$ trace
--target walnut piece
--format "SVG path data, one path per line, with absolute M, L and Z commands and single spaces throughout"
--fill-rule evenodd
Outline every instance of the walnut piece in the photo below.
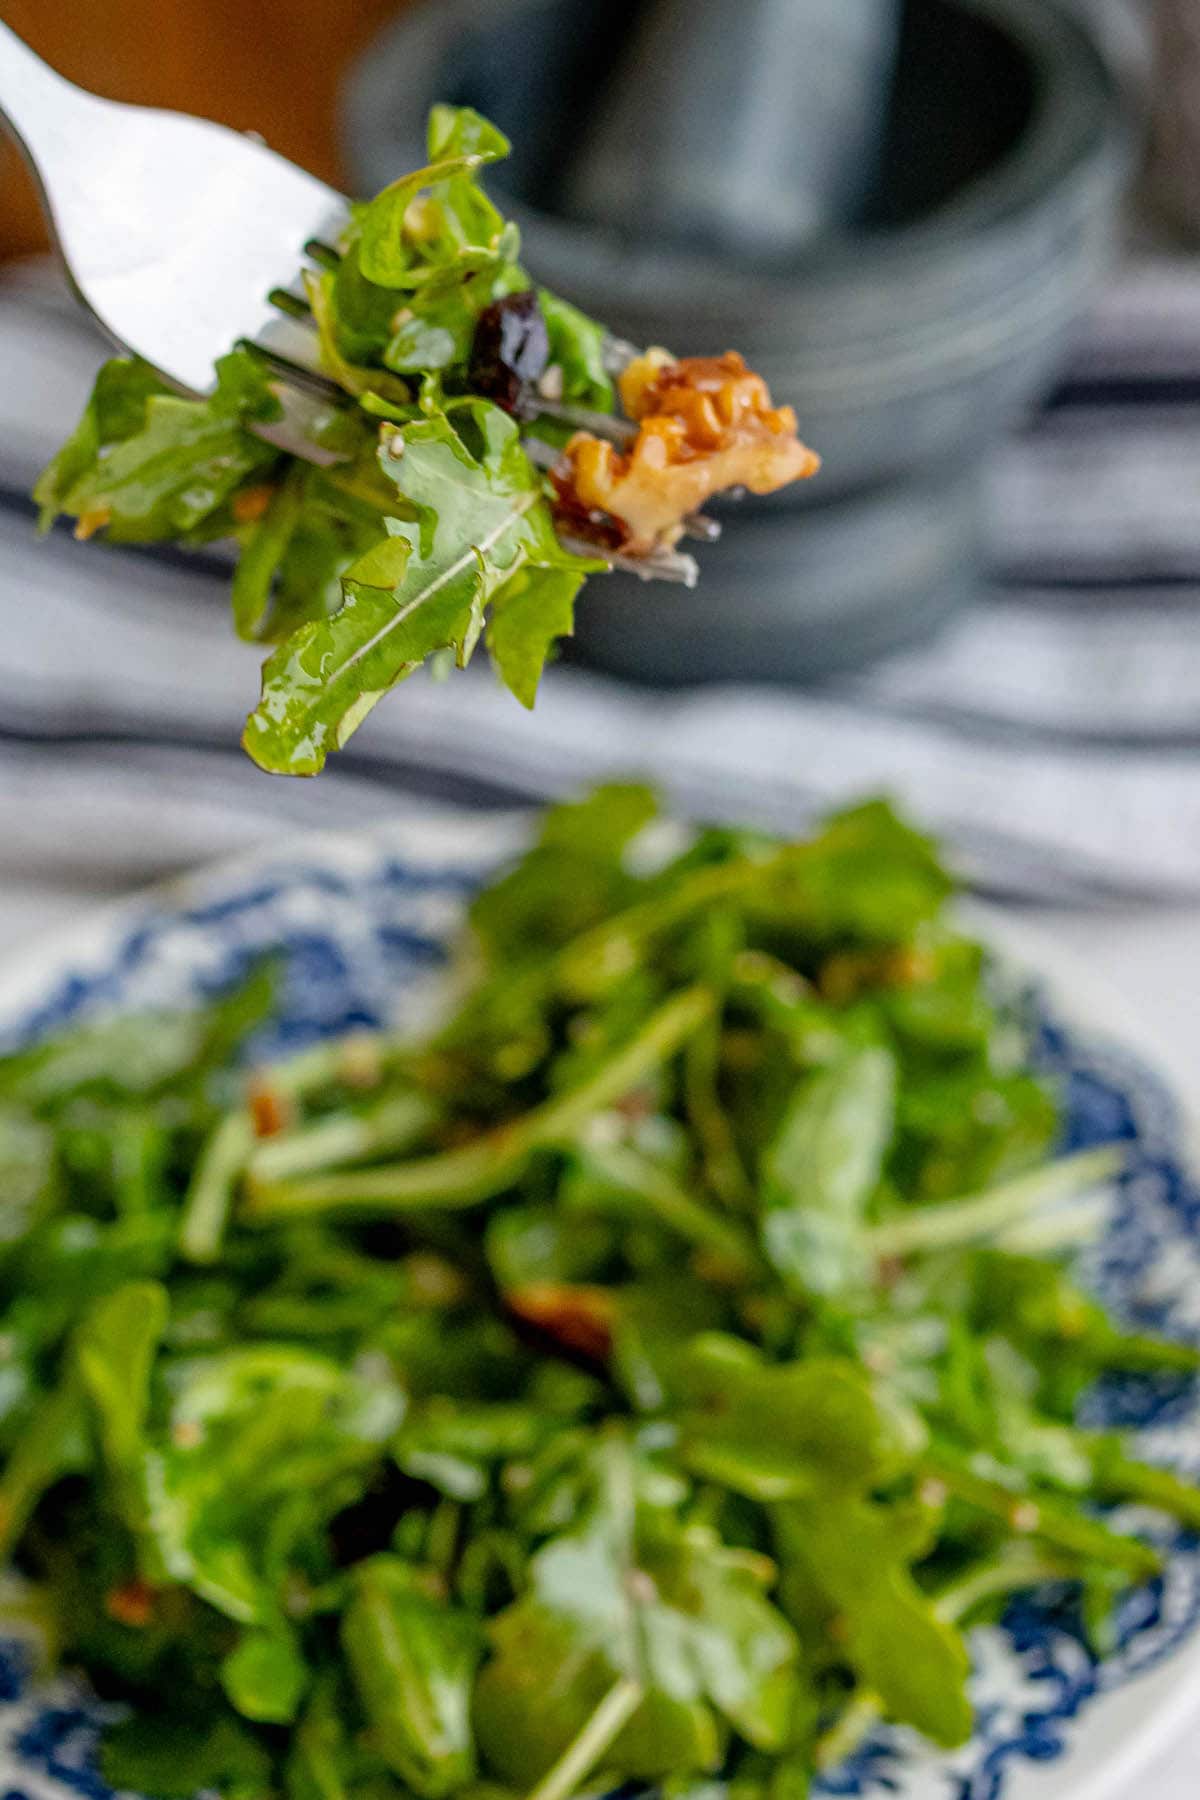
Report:
M 567 445 L 555 482 L 562 509 L 572 528 L 633 556 L 676 543 L 686 517 L 718 492 L 741 487 L 761 496 L 816 473 L 821 459 L 799 441 L 793 408 L 773 407 L 767 385 L 735 351 L 718 357 L 677 359 L 653 349 L 629 364 L 618 381 L 622 405 L 639 430 L 627 452 L 587 432 L 577 433 Z

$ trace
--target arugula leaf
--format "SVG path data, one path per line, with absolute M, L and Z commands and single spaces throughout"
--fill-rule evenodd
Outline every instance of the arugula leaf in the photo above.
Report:
M 967 1692 L 969 1659 L 960 1633 L 940 1616 L 904 1567 L 904 1556 L 912 1548 L 896 1530 L 892 1509 L 840 1494 L 816 1495 L 775 1510 L 781 1554 L 802 1559 L 811 1580 L 825 1594 L 842 1622 L 847 1657 L 867 1688 L 878 1694 L 892 1718 L 915 1727 L 937 1743 L 953 1747 L 969 1738 L 973 1714 Z
M 233 577 L 231 597 L 235 627 L 242 640 L 254 641 L 260 638 L 271 606 L 271 589 L 276 572 L 301 522 L 309 484 L 306 470 L 298 462 L 287 473 L 283 481 L 274 491 L 262 519 L 249 533 Z
M 573 635 L 575 602 L 586 571 L 568 568 L 522 568 L 494 595 L 486 633 L 487 650 L 498 675 L 521 704 L 532 710 L 543 670 L 556 640 Z
M 527 1788 L 538 1781 L 585 1729 L 613 1688 L 613 1663 L 603 1647 L 570 1616 L 526 1598 L 496 1618 L 489 1629 L 494 1653 L 481 1672 L 475 1688 L 473 1720 L 480 1751 L 489 1769 L 510 1787 Z M 603 1754 L 602 1769 L 614 1778 L 653 1780 L 683 1771 L 715 1769 L 719 1762 L 722 1744 L 710 1711 L 702 1705 L 682 1703 L 654 1690 L 644 1696 L 636 1712 Z
M 249 1732 L 225 1716 L 214 1721 L 168 1718 L 139 1714 L 114 1726 L 103 1738 L 100 1755 L 103 1777 L 114 1789 L 157 1796 L 161 1800 L 191 1800 L 198 1792 L 219 1791 L 228 1800 L 254 1800 L 263 1793 L 270 1772 L 270 1757 L 261 1743 Z
M 378 540 L 382 509 L 395 504 L 394 491 L 384 487 L 378 466 L 373 434 L 367 434 L 363 452 L 332 471 L 295 461 L 274 491 L 260 521 L 242 529 L 242 553 L 234 573 L 232 592 L 234 622 L 240 636 L 251 641 L 280 642 L 308 621 L 331 617 L 343 604 L 342 579 L 352 564 Z
M 376 1558 L 359 1567 L 341 1629 L 346 1655 L 372 1734 L 389 1768 L 426 1800 L 440 1800 L 474 1778 L 474 1761 L 469 1712 L 474 1675 L 485 1645 L 470 1616 L 428 1596 L 405 1564 L 394 1558 Z
M 309 1672 L 291 1633 L 280 1625 L 269 1629 L 248 1631 L 223 1663 L 221 1671 L 222 1684 L 233 1705 L 245 1718 L 261 1723 L 288 1724 L 295 1719 L 309 1681 Z
M 0 1477 L 0 1555 L 9 1556 L 23 1534 L 42 1495 L 65 1474 L 87 1466 L 86 1422 L 77 1380 L 69 1375 L 58 1388 L 41 1398 L 18 1439 Z
M 828 1487 L 865 1488 L 895 1478 L 921 1451 L 928 1437 L 917 1415 L 882 1391 L 850 1360 L 812 1356 L 796 1363 L 770 1367 L 738 1339 L 711 1332 L 694 1338 L 666 1381 L 684 1408 L 679 1416 L 681 1459 L 694 1473 L 763 1503 Z
M 611 411 L 614 403 L 614 390 L 605 365 L 604 349 L 606 333 L 603 328 L 575 307 L 546 289 L 539 287 L 538 298 L 547 327 L 550 349 L 549 364 L 562 370 L 564 399 L 594 410 Z
M 753 1747 L 767 1751 L 780 1751 L 788 1741 L 796 1693 L 799 1647 L 791 1628 L 764 1594 L 775 1578 L 775 1567 L 762 1555 L 721 1545 L 715 1533 L 697 1525 L 680 1533 L 658 1510 L 651 1509 L 638 1537 L 638 1566 L 651 1578 L 660 1600 L 646 1607 L 642 1623 L 647 1667 L 656 1683 L 677 1696 L 706 1697 Z
M 427 136 L 427 150 L 431 161 L 440 161 L 451 156 L 475 156 L 485 163 L 505 159 L 511 151 L 511 143 L 492 123 L 472 108 L 438 103 L 431 108 Z
M 169 1296 L 160 1283 L 131 1281 L 98 1302 L 76 1335 L 75 1354 L 81 1383 L 94 1412 L 103 1453 L 126 1524 L 136 1533 L 144 1529 L 147 1509 L 143 1478 L 145 1426 L 149 1408 L 151 1370 L 165 1330 L 169 1311 Z
M 492 1629 L 495 1654 L 480 1678 L 475 1714 L 484 1752 L 512 1782 L 535 1779 L 579 1732 L 616 1675 L 636 1682 L 644 1696 L 632 1718 L 604 1754 L 604 1768 L 615 1775 L 644 1777 L 714 1766 L 719 1740 L 709 1707 L 728 1718 L 752 1744 L 777 1749 L 786 1738 L 795 1693 L 798 1646 L 789 1627 L 763 1594 L 774 1573 L 766 1559 L 725 1547 L 704 1527 L 686 1528 L 662 1509 L 638 1504 L 635 1471 L 624 1444 L 612 1437 L 599 1451 L 599 1482 L 590 1515 L 583 1525 L 549 1541 L 530 1561 L 532 1592 L 499 1617 Z M 530 1666 L 531 1650 L 540 1661 L 552 1643 L 567 1681 L 552 1694 L 557 1706 L 544 1711 Z
M 439 648 L 452 648 L 461 667 L 466 664 L 482 630 L 487 603 L 517 570 L 586 572 L 591 565 L 559 547 L 538 477 L 522 450 L 518 426 L 498 408 L 472 401 L 446 414 L 420 420 L 390 434 L 379 461 L 417 515 L 413 520 L 387 519 L 388 537 L 354 564 L 345 577 L 346 603 L 335 617 L 300 628 L 264 666 L 262 702 L 248 720 L 244 742 L 255 761 L 272 772 L 316 773 L 329 750 L 341 746 L 383 694 Z
M 790 879 L 780 878 L 751 897 L 751 923 L 770 934 L 770 948 L 794 949 L 797 966 L 808 971 L 823 951 L 842 945 L 893 945 L 909 943 L 920 927 L 936 918 L 955 886 L 932 840 L 902 820 L 885 800 L 876 798 L 832 815 L 808 846 L 808 855 L 792 869 Z
M 626 867 L 625 850 L 655 815 L 658 805 L 650 790 L 635 784 L 611 783 L 597 789 L 584 801 L 566 802 L 546 810 L 534 846 L 510 869 L 473 899 L 468 917 L 489 962 L 507 968 L 533 954 L 540 957 L 546 948 L 562 944 L 638 894 L 639 884 Z
M 4 1196 L 4 1206 L 0 1218 L 0 1253 L 6 1244 L 18 1243 L 54 1205 L 58 1194 L 55 1135 L 47 1126 L 18 1107 L 0 1107 L 0 1190 Z
M 67 498 L 77 483 L 92 469 L 103 449 L 135 435 L 144 425 L 147 403 L 152 396 L 165 396 L 171 392 L 149 366 L 136 359 L 124 357 L 109 360 L 100 369 L 85 409 L 73 433 L 39 477 L 32 493 L 40 508 L 40 529 L 46 531 L 60 512 L 68 509 Z
M 860 1277 L 864 1271 L 862 1229 L 866 1206 L 879 1182 L 894 1129 L 895 1062 L 883 1048 L 868 1048 L 851 1054 L 802 1085 L 763 1161 L 763 1241 L 768 1256 L 786 1280 L 801 1291 L 832 1294 Z
M 287 1535 L 264 1539 L 261 1520 L 294 1490 L 305 1492 L 305 1506 L 292 1523 L 305 1532 L 349 1503 L 368 1485 L 403 1412 L 403 1400 L 390 1379 L 367 1382 L 328 1357 L 295 1345 L 249 1344 L 177 1362 L 165 1373 L 171 1396 L 169 1437 L 148 1456 L 152 1527 L 159 1554 L 169 1574 L 237 1623 L 277 1626 L 279 1609 L 265 1558 L 289 1559 Z
M 78 518 L 88 531 L 103 529 L 111 540 L 143 542 L 184 537 L 200 532 L 248 477 L 265 471 L 278 460 L 278 450 L 244 430 L 247 420 L 279 417 L 279 405 L 266 386 L 260 369 L 248 352 L 234 351 L 219 363 L 217 389 L 208 400 L 184 400 L 169 392 L 138 364 L 118 364 L 121 375 L 101 375 L 84 421 L 71 444 L 43 473 L 35 492 L 46 519 L 63 510 Z
M 405 411 L 411 406 L 412 394 L 408 385 L 382 370 L 353 364 L 343 354 L 340 348 L 338 322 L 335 307 L 335 278 L 331 272 L 316 273 L 310 270 L 304 274 L 304 284 L 318 336 L 322 365 L 346 392 L 361 399 L 373 395 Z
M 363 210 L 357 224 L 360 269 L 367 279 L 386 288 L 416 288 L 433 279 L 445 281 L 448 264 L 460 276 L 515 257 L 515 233 L 476 186 L 475 178 L 482 167 L 509 154 L 509 143 L 497 129 L 471 109 L 436 106 L 431 113 L 428 138 L 430 165 L 394 182 Z

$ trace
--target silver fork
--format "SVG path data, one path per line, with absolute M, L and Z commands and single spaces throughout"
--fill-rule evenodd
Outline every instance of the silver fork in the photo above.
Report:
M 336 460 L 306 436 L 314 405 L 312 383 L 321 380 L 314 334 L 294 314 L 303 310 L 296 277 L 304 254 L 319 256 L 339 238 L 349 218 L 349 203 L 343 195 L 274 152 L 256 138 L 193 116 L 104 100 L 63 79 L 0 20 L 0 120 L 8 123 L 32 170 L 58 250 L 77 297 L 115 344 L 147 361 L 171 386 L 197 396 L 212 389 L 214 362 L 238 342 L 249 341 L 268 353 L 281 374 L 282 421 L 255 429 L 284 449 L 319 462 Z M 699 573 L 693 558 L 669 551 L 644 559 L 609 557 L 613 564 L 640 575 L 693 585 Z

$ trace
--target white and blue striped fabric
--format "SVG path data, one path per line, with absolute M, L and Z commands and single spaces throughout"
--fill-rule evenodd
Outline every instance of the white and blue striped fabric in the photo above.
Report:
M 990 593 L 933 642 L 848 681 L 806 692 L 723 687 L 657 692 L 631 689 L 571 666 L 554 668 L 531 718 L 479 667 L 440 686 L 418 678 L 381 707 L 319 783 L 262 777 L 236 750 L 240 722 L 256 691 L 256 655 L 231 635 L 221 558 L 77 545 L 65 531 L 38 541 L 27 490 L 37 469 L 72 422 L 102 351 L 64 293 L 38 270 L 0 286 L 0 866 L 129 881 L 309 827 L 345 827 L 448 795 L 483 807 L 556 794 L 613 771 L 648 773 L 690 815 L 753 817 L 785 830 L 852 796 L 885 789 L 950 840 L 965 874 L 991 892 L 1064 904 L 1200 896 L 1200 264 L 1162 258 L 1130 264 L 1081 331 L 1074 358 L 1046 408 L 1002 451 L 991 473 Z

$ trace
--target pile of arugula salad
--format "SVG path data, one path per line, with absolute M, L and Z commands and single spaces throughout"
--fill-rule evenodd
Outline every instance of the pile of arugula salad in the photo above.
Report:
M 505 138 L 474 111 L 437 106 L 431 115 L 427 165 L 356 209 L 340 246 L 308 245 L 318 265 L 304 273 L 304 296 L 277 289 L 275 303 L 303 318 L 324 375 L 319 399 L 263 347 L 244 343 L 220 360 L 210 396 L 182 398 L 141 362 L 121 357 L 104 366 L 80 423 L 35 486 L 44 528 L 65 512 L 82 538 L 101 533 L 114 542 L 237 543 L 233 620 L 243 639 L 274 645 L 243 740 L 252 759 L 269 772 L 315 774 L 385 693 L 424 664 L 465 666 L 482 637 L 499 678 L 528 707 L 555 642 L 572 631 L 575 599 L 586 574 L 620 564 L 692 581 L 696 565 L 673 548 L 686 529 L 712 536 L 716 524 L 695 509 L 728 487 L 766 493 L 815 472 L 819 460 L 798 441 L 793 410 L 772 405 L 765 383 L 735 354 L 689 359 L 617 345 L 575 307 L 533 284 L 518 260 L 519 238 L 479 187 L 479 171 L 508 152 Z M 613 373 L 627 417 L 617 420 Z
M 269 970 L 204 1012 L 93 1023 L 0 1061 L 0 1181 L 4 1191 L 0 1539 L 26 1615 L 40 1621 L 52 1653 L 130 1709 L 104 1738 L 101 1767 L 118 1790 L 236 1800 L 560 1800 L 650 1782 L 673 1800 L 795 1800 L 880 1719 L 905 1722 L 946 1747 L 971 1734 L 966 1627 L 999 1615 L 1013 1592 L 1054 1582 L 1102 1653 L 1118 1596 L 1159 1569 L 1159 1553 L 1104 1513 L 1130 1498 L 1200 1526 L 1200 1492 L 1074 1420 L 1077 1400 L 1103 1371 L 1143 1371 L 1184 1384 L 1198 1367 L 1194 1348 L 1127 1333 L 1071 1281 L 1065 1253 L 1100 1226 L 1096 1193 L 1114 1167 L 1107 1148 L 1054 1161 L 1058 1098 L 1034 1072 L 1018 1011 L 996 999 L 987 954 L 946 919 L 950 883 L 932 846 L 880 803 L 843 813 L 800 844 L 713 828 L 670 850 L 645 789 L 613 786 L 547 812 L 526 855 L 473 901 L 453 1005 L 419 1042 L 363 1031 L 267 1067 L 239 1052 L 272 1008 Z

